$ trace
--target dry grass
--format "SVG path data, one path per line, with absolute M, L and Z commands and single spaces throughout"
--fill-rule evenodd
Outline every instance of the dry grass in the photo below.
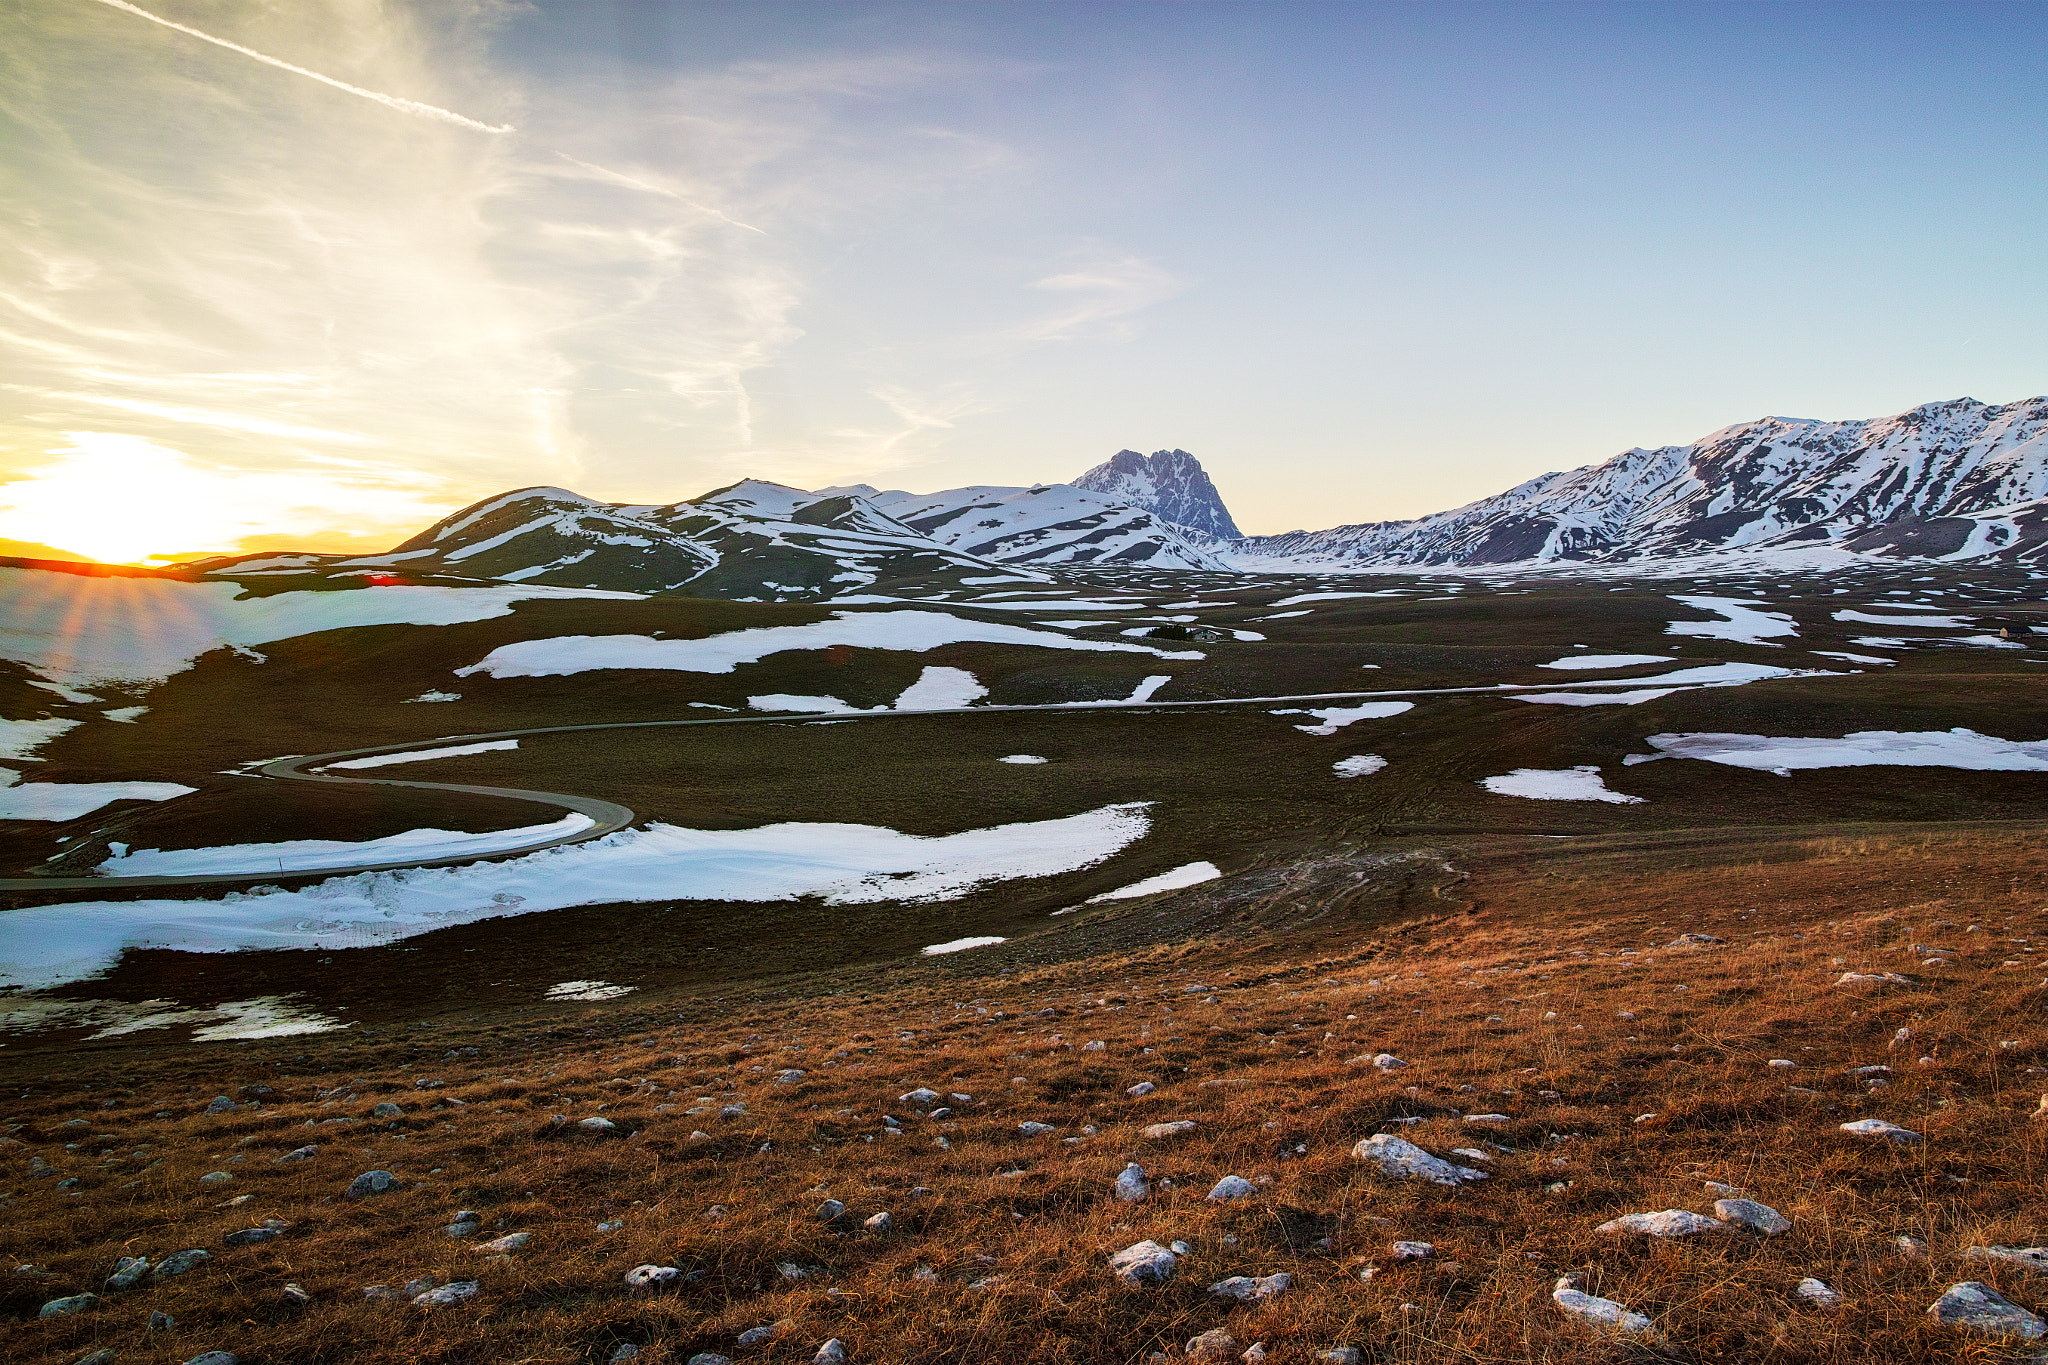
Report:
M 1039 965 L 962 960 L 767 998 L 627 1000 L 501 1023 L 394 1026 L 232 1047 L 99 1051 L 14 1059 L 1 1253 L 50 1273 L 6 1276 L 0 1356 L 66 1362 L 106 1345 L 132 1360 L 180 1360 L 217 1348 L 251 1361 L 604 1361 L 622 1341 L 663 1362 L 712 1349 L 746 1360 L 803 1360 L 836 1335 L 856 1361 L 1140 1362 L 1216 1325 L 1287 1363 L 1343 1343 L 1378 1361 L 1596 1361 L 1630 1354 L 1564 1318 L 1548 1295 L 1562 1272 L 1655 1318 L 1678 1356 L 1704 1361 L 1946 1361 L 2008 1354 L 1932 1324 L 1925 1309 L 1949 1282 L 1979 1278 L 2038 1308 L 2048 1292 L 2018 1272 L 1960 1261 L 1967 1245 L 2042 1243 L 2045 1124 L 2028 1121 L 2047 1078 L 2041 863 L 2022 841 L 1989 836 L 1908 841 L 1874 837 L 1683 868 L 1585 860 L 1498 861 L 1464 884 L 1476 908 L 1390 926 L 1350 912 Z M 1618 1213 L 1676 1207 L 1711 1212 L 1705 1179 L 1738 1185 L 1795 1220 L 1788 1235 L 1627 1240 L 1593 1230 Z M 1492 1179 L 1461 1191 L 1386 1180 L 1350 1157 L 1353 1143 L 1395 1130 L 1434 1152 L 1493 1141 Z M 214 1253 L 197 1272 L 114 1295 L 81 1316 L 36 1321 L 41 1302 L 100 1286 L 120 1253 L 161 1257 L 186 1246 Z M 1168 1286 L 1138 1291 L 1114 1282 L 1104 1256 L 1143 1237 L 1192 1245 Z M 469 1304 L 433 1312 L 363 1298 L 362 1286 L 429 1276 L 482 1283 Z M 463 1207 L 532 1243 L 499 1260 L 440 1230 Z M 1284 1271 L 1294 1288 L 1262 1306 L 1228 1306 L 1205 1291 L 1224 1276 Z M 675 1292 L 635 1298 L 620 1277 L 641 1262 L 681 1267 L 691 1278 Z M 1856 1140 L 1837 1126 L 1870 1115 L 1925 1133 L 1917 1148 Z M 549 1132 L 549 1117 L 604 1114 L 632 1133 L 612 1140 Z M 896 1101 L 919 1084 L 973 1096 L 936 1121 Z M 374 1167 L 399 1173 L 401 1190 L 364 1201 L 338 1197 L 352 1176 Z M 257 1082 L 276 1088 L 260 1107 L 206 1118 L 213 1095 Z M 1118 1204 L 1110 1182 L 1129 1158 L 1152 1174 L 1152 1199 Z M 274 1215 L 292 1226 L 278 1241 L 232 1250 L 223 1235 Z M 1874 991 L 1831 984 L 1845 971 L 1905 971 L 1922 984 Z M 1832 1313 L 1801 1306 L 1790 1291 L 1811 1274 L 1844 1296 Z M 1258 1183 L 1253 1198 L 1219 1207 L 1203 1195 L 1232 1172 Z M 787 1318 L 792 1328 L 770 1348 L 737 1349 L 739 1331 Z M 75 1195 L 26 1174 L 34 1155 L 83 1182 Z M 1435 1259 L 1391 1266 L 1395 1238 L 1433 1242 Z M 1350 1060 L 1383 1049 L 1412 1063 L 1388 1074 Z M 1142 1127 L 1184 1117 L 1194 1133 L 1154 1143 Z M 1876 1092 L 1847 1069 L 1880 1062 L 1896 1069 Z M 1913 943 L 1956 949 L 1948 966 L 1920 967 Z M 1119 909 L 1135 930 L 1181 901 Z M 322 1147 L 313 1162 L 277 1166 L 272 1158 L 307 1141 Z M 828 1194 L 850 1210 L 838 1228 L 815 1217 Z M 407 1112 L 388 1128 L 367 1115 L 386 1098 Z M 1717 935 L 1722 945 L 1666 947 L 1684 931 Z M 896 1230 L 869 1234 L 857 1220 L 885 1209 Z M 313 1294 L 304 1309 L 279 1302 L 287 1281 Z M 1506 1126 L 1465 1124 L 1459 1113 L 1507 1113 Z M 151 1309 L 179 1319 L 168 1334 L 145 1331 Z M 1059 1126 L 1049 1138 L 1017 1135 L 1027 1118 Z M 1896 1252 L 1901 1234 L 1927 1243 L 1923 1261 Z

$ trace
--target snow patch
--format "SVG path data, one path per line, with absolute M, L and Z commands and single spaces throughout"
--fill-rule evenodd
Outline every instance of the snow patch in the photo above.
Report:
M 572 813 L 550 824 L 478 833 L 418 829 L 367 841 L 303 840 L 172 850 L 147 849 L 120 853 L 99 864 L 98 871 L 109 876 L 160 876 L 314 871 L 371 864 L 486 855 L 549 839 L 574 835 L 596 823 L 586 815 Z
M 1771 637 L 1798 635 L 1796 623 L 1789 615 L 1759 609 L 1768 604 L 1723 597 L 1673 595 L 1672 601 L 1723 616 L 1721 621 L 1691 622 L 1681 621 L 1668 623 L 1666 634 L 1726 640 L 1730 642 L 1779 647 Z
M 800 713 L 855 713 L 863 711 L 836 697 L 776 693 L 748 697 L 749 707 L 758 711 Z
M 79 720 L 64 718 L 51 718 L 39 720 L 0 720 L 0 758 L 31 760 L 36 757 L 35 751 L 45 744 L 80 724 Z
M 0 786 L 0 820 L 65 821 L 82 816 L 117 800 L 135 800 L 159 802 L 195 792 L 196 788 L 174 783 L 142 782 L 108 782 L 75 784 L 38 783 Z
M 1363 719 L 1386 718 L 1413 709 L 1414 703 L 1402 701 L 1368 703 L 1356 707 L 1294 708 L 1271 711 L 1275 715 L 1308 714 L 1319 718 L 1320 724 L 1294 726 L 1301 732 L 1317 736 L 1327 736 L 1335 734 L 1337 730 Z
M 1374 774 L 1385 769 L 1388 765 L 1386 759 L 1376 754 L 1362 754 L 1340 760 L 1331 766 L 1339 778 L 1352 778 Z
M 896 700 L 893 708 L 899 711 L 919 711 L 963 708 L 988 695 L 989 691 L 970 671 L 954 667 L 928 666 L 923 669 L 918 680 L 907 688 Z
M 1655 688 L 1609 693 L 1560 692 L 1519 695 L 1511 699 L 1525 702 L 1583 706 L 1608 705 L 1637 705 L 1666 696 L 1687 688 Z
M 1669 755 L 1782 774 L 1795 770 L 1861 766 L 1945 767 L 1981 771 L 2048 772 L 2048 741 L 2012 741 L 1958 727 L 1947 731 L 1914 732 L 1856 731 L 1839 738 L 1774 737 L 1731 733 L 1663 734 L 1649 737 L 1647 743 Z
M 1614 804 L 1642 803 L 1644 798 L 1612 791 L 1606 788 L 1598 765 L 1581 765 L 1564 770 L 1517 769 L 1506 775 L 1485 778 L 1480 784 L 1493 794 L 1536 800 L 1593 801 Z
M 1041 756 L 1026 754 L 1017 754 L 1001 757 L 997 761 L 1002 763 L 1020 765 L 1031 765 L 1044 764 L 1049 761 Z
M 573 980 L 556 984 L 546 991 L 546 999 L 561 1001 L 598 1001 L 617 998 L 633 992 L 639 988 L 632 986 L 621 986 L 599 980 Z
M 364 769 L 450 757 L 517 749 L 520 741 L 512 739 L 372 756 L 336 762 L 323 766 L 335 769 Z
M 977 936 L 958 939 L 923 947 L 920 951 L 920 955 L 931 956 L 951 954 L 976 948 L 1004 943 L 1007 939 L 997 936 Z
M 1164 891 L 1175 890 L 1220 878 L 1222 874 L 1213 863 L 1202 861 L 1184 865 L 1118 889 L 1088 898 L 1087 904 L 1142 897 Z
M 1580 655 L 1570 656 L 1537 666 L 1544 668 L 1563 670 L 1609 669 L 1673 661 L 1674 656 L 1635 654 L 1616 654 L 1612 655 Z

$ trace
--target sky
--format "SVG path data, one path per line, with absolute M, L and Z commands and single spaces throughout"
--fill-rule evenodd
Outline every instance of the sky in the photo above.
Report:
M 911 490 L 1066 481 L 1124 447 L 1194 452 L 1249 533 L 1424 515 L 1634 447 L 1682 443 L 1755 416 L 1874 417 L 1961 395 L 2000 403 L 2047 392 L 2048 8 L 2030 4 L 1830 4 L 914 3 L 640 0 L 0 0 L 0 536 L 109 560 L 240 548 L 384 549 L 443 513 L 504 489 L 545 483 L 624 503 L 675 502 L 752 475 L 809 488 L 858 482 Z

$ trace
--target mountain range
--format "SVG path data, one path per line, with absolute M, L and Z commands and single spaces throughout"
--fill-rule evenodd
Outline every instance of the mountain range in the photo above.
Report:
M 462 509 L 381 556 L 270 554 L 195 561 L 191 571 L 240 579 L 305 577 L 514 582 L 753 600 L 852 600 L 1006 581 L 1048 581 L 1045 571 L 1076 567 L 1241 571 L 1649 561 L 1702 554 L 1821 546 L 1873 556 L 2029 561 L 2048 547 L 2048 397 L 1998 406 L 1962 399 L 1925 405 L 1885 419 L 1834 422 L 1773 417 L 1728 427 L 1689 445 L 1631 449 L 1597 465 L 1535 478 L 1503 493 L 1431 517 L 1244 537 L 1198 459 L 1184 450 L 1121 451 L 1068 484 L 966 487 L 925 494 L 855 485 L 805 491 L 751 478 L 673 505 L 603 503 L 560 488 L 518 489 Z

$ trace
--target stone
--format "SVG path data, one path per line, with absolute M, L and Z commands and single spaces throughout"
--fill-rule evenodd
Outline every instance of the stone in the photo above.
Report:
M 1237 1343 L 1226 1329 L 1216 1327 L 1191 1339 L 1186 1345 L 1185 1356 L 1190 1361 L 1220 1362 L 1229 1359 L 1237 1353 Z
M 1911 978 L 1894 973 L 1886 972 L 1867 974 L 1851 972 L 1844 972 L 1834 984 L 1838 986 L 1861 986 L 1910 985 L 1914 984 Z
M 786 1319 L 742 1331 L 738 1337 L 738 1344 L 743 1348 L 749 1348 L 775 1340 L 783 1334 L 792 1324 Z
M 1896 1237 L 1893 1244 L 1899 1255 L 1904 1259 L 1917 1261 L 1926 1259 L 1926 1244 L 1917 1239 L 1903 1234 Z
M 370 1117 L 374 1119 L 383 1119 L 387 1120 L 403 1118 L 404 1114 L 402 1109 L 397 1104 L 389 1102 L 380 1102 L 371 1108 Z
M 610 1354 L 608 1358 L 608 1365 L 621 1365 L 638 1357 L 640 1353 L 639 1347 L 631 1342 L 619 1344 Z
M 520 1250 L 531 1241 L 532 1234 L 525 1232 L 516 1232 L 479 1244 L 474 1248 L 478 1253 L 493 1254 L 510 1254 Z
M 135 1285 L 149 1268 L 150 1262 L 144 1257 L 118 1257 L 114 1270 L 105 1283 L 106 1288 L 117 1291 L 127 1290 Z
M 426 1292 L 436 1287 L 436 1279 L 431 1276 L 425 1276 L 410 1281 L 404 1286 L 403 1293 L 404 1297 L 410 1298 Z
M 841 1340 L 837 1338 L 832 1338 L 823 1343 L 813 1358 L 814 1365 L 844 1365 L 848 1360 L 848 1354 Z
M 1036 1121 L 1026 1121 L 1018 1124 L 1017 1131 L 1020 1135 L 1027 1137 L 1034 1137 L 1046 1135 L 1056 1132 L 1055 1126 Z
M 1800 1280 L 1793 1290 L 1796 1296 L 1817 1308 L 1830 1309 L 1838 1306 L 1841 1302 L 1840 1295 L 1819 1279 L 1808 1277 Z
M 238 1107 L 237 1103 L 227 1096 L 221 1095 L 212 1100 L 206 1107 L 204 1113 L 209 1116 L 216 1116 L 227 1113 L 234 1112 Z
M 624 1273 L 624 1282 L 629 1289 L 650 1291 L 664 1289 L 672 1286 L 681 1280 L 682 1273 L 677 1267 L 643 1264 Z
M 1314 1359 L 1324 1365 L 1363 1365 L 1363 1356 L 1358 1348 L 1347 1346 L 1338 1346 L 1317 1353 Z
M 820 1222 L 829 1223 L 836 1221 L 846 1213 L 846 1206 L 842 1201 L 835 1199 L 827 1199 L 816 1209 L 815 1216 Z
M 219 1185 L 232 1182 L 234 1178 L 233 1174 L 222 1171 L 214 1171 L 201 1176 L 198 1181 L 203 1185 Z
M 152 1280 L 159 1281 L 184 1274 L 199 1267 L 211 1258 L 209 1252 L 195 1248 L 178 1251 L 166 1257 L 157 1265 L 152 1273 Z
M 1397 1263 L 1428 1258 L 1434 1255 L 1435 1249 L 1432 1244 L 1418 1241 L 1394 1241 L 1392 1245 L 1393 1258 Z
M 1462 1121 L 1466 1123 L 1491 1125 L 1511 1123 L 1513 1121 L 1510 1115 L 1498 1113 L 1465 1114 Z
M 168 1331 L 172 1330 L 176 1324 L 175 1318 L 160 1310 L 156 1310 L 151 1313 L 147 1323 L 147 1330 L 151 1332 Z
M 1167 1140 L 1196 1131 L 1197 1125 L 1194 1121 L 1184 1120 L 1177 1120 L 1150 1125 L 1141 1130 L 1141 1137 L 1151 1141 Z
M 799 1084 L 807 1074 L 803 1069 L 788 1068 L 778 1072 L 774 1078 L 774 1083 L 787 1086 Z
M 893 1231 L 895 1225 L 892 1215 L 886 1210 L 877 1213 L 864 1220 L 862 1226 L 868 1231 L 876 1233 L 887 1233 Z
M 1770 1059 L 1767 1063 L 1767 1068 L 1780 1069 L 1796 1069 L 1798 1063 L 1789 1059 Z
M 715 1352 L 701 1352 L 689 1357 L 687 1365 L 735 1365 L 731 1358 Z
M 45 1318 L 76 1315 L 85 1311 L 98 1302 L 98 1296 L 89 1292 L 48 1301 L 42 1305 L 38 1317 Z
M 1136 1163 L 1129 1163 L 1117 1177 L 1114 1183 L 1115 1197 L 1122 1202 L 1141 1202 L 1149 1196 L 1150 1188 L 1144 1169 Z
M 287 1164 L 308 1161 L 316 1157 L 319 1149 L 316 1145 L 308 1145 L 297 1148 L 274 1159 L 274 1164 Z
M 937 1102 L 941 1097 L 940 1093 L 925 1087 L 920 1087 L 897 1097 L 899 1102 L 922 1108 L 926 1108 Z
M 385 1301 L 397 1299 L 400 1295 L 386 1284 L 370 1284 L 362 1287 L 361 1291 L 366 1301 Z
M 464 1210 L 457 1213 L 453 1221 L 444 1228 L 445 1234 L 451 1238 L 466 1238 L 474 1235 L 481 1230 L 481 1216 L 474 1211 Z
M 285 1229 L 281 1226 L 275 1227 L 267 1226 L 239 1229 L 229 1233 L 222 1239 L 225 1245 L 233 1247 L 256 1245 L 279 1237 Z
M 73 1365 L 115 1365 L 117 1354 L 112 1348 L 103 1348 L 92 1352 L 74 1362 Z
M 1662 1237 L 1682 1237 L 1699 1233 L 1725 1230 L 1726 1225 L 1718 1220 L 1678 1209 L 1669 1209 L 1657 1212 L 1630 1214 L 1599 1225 L 1594 1231 L 1605 1233 L 1628 1233 Z
M 1290 1287 L 1292 1282 L 1291 1274 L 1283 1272 L 1263 1277 L 1233 1276 L 1209 1286 L 1211 1296 L 1236 1300 L 1241 1302 L 1262 1301 L 1278 1296 Z
M 620 1131 L 617 1125 L 612 1120 L 599 1116 L 592 1116 L 579 1120 L 576 1124 L 577 1129 L 586 1134 L 601 1137 L 613 1136 Z
M 1205 1197 L 1211 1202 L 1230 1202 L 1247 1197 L 1255 1193 L 1255 1187 L 1248 1181 L 1236 1175 L 1228 1175 L 1219 1180 Z
M 1382 1052 L 1373 1057 L 1371 1063 L 1376 1069 L 1383 1071 L 1392 1071 L 1406 1068 L 1409 1064 L 1393 1054 Z
M 280 1302 L 289 1307 L 304 1307 L 312 1302 L 312 1295 L 297 1283 L 287 1283 L 280 1293 Z
M 1942 1324 L 2001 1338 L 2031 1341 L 2048 1334 L 2048 1323 L 2007 1300 L 1988 1285 L 1978 1282 L 1961 1282 L 1951 1286 L 1928 1309 L 1929 1314 Z
M 1352 1155 L 1377 1167 L 1383 1174 L 1397 1178 L 1418 1177 L 1437 1184 L 1451 1186 L 1488 1178 L 1485 1172 L 1443 1161 L 1404 1139 L 1388 1134 L 1379 1134 L 1360 1142 L 1354 1147 Z
M 1152 1081 L 1142 1081 L 1128 1088 L 1126 1092 L 1127 1096 L 1133 1098 L 1141 1098 L 1154 1092 L 1157 1087 Z
M 1723 1222 L 1763 1236 L 1774 1236 L 1790 1230 L 1793 1222 L 1769 1206 L 1746 1198 L 1721 1198 L 1714 1205 L 1714 1216 Z
M 1638 1337 L 1648 1341 L 1660 1340 L 1660 1336 L 1649 1318 L 1629 1310 L 1619 1302 L 1585 1293 L 1578 1287 L 1573 1276 L 1564 1276 L 1555 1283 L 1552 1296 L 1554 1303 L 1563 1311 L 1590 1325 L 1610 1329 L 1619 1334 Z
M 1110 1266 L 1118 1278 L 1128 1285 L 1136 1286 L 1164 1283 L 1173 1272 L 1177 1259 L 1174 1253 L 1152 1241 L 1145 1239 L 1110 1256 Z
M 398 1188 L 398 1178 L 391 1172 L 384 1170 L 371 1170 L 361 1174 L 353 1180 L 343 1193 L 346 1198 L 360 1198 L 384 1194 Z
M 1249 1365 L 1262 1365 L 1269 1357 L 1263 1342 L 1257 1342 L 1250 1347 L 1239 1357 Z
M 1860 1137 L 1879 1138 L 1899 1144 L 1910 1144 L 1922 1141 L 1920 1134 L 1881 1119 L 1868 1118 L 1844 1123 L 1839 1126 L 1841 1131 Z
M 412 1298 L 413 1306 L 428 1309 L 450 1307 L 474 1297 L 481 1291 L 477 1281 L 461 1281 L 425 1291 Z
M 2048 1247 L 2013 1248 L 2001 1246 L 1983 1246 L 1973 1245 L 1961 1253 L 1964 1259 L 2008 1264 L 2034 1271 L 2048 1271 Z
M 222 1351 L 208 1351 L 187 1360 L 183 1365 L 239 1365 L 239 1358 L 233 1353 Z

